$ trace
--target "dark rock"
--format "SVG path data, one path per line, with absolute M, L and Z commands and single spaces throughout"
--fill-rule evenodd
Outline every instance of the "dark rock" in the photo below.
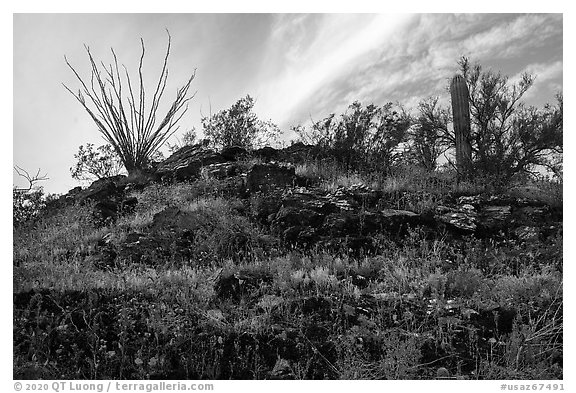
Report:
M 201 173 L 202 177 L 219 179 L 221 180 L 236 175 L 238 171 L 238 167 L 236 163 L 226 162 L 224 163 L 212 164 L 201 168 Z
M 186 215 L 180 208 L 172 206 L 166 208 L 160 212 L 155 214 L 153 218 L 152 223 L 150 227 L 151 231 L 156 231 L 172 229 L 180 226 L 180 222 Z
M 313 245 L 316 241 L 318 237 L 315 230 L 313 228 L 299 225 L 291 226 L 285 229 L 276 231 L 279 232 L 281 238 L 286 244 L 295 245 L 306 247 Z
M 121 203 L 120 210 L 124 213 L 129 213 L 133 212 L 138 202 L 137 198 L 135 197 L 129 197 L 124 199 Z
M 222 149 L 220 153 L 226 160 L 231 161 L 236 161 L 249 155 L 248 151 L 244 148 L 237 146 L 229 146 L 231 147 L 226 147 Z
M 419 214 L 405 210 L 385 209 L 378 212 L 378 220 L 381 226 L 381 228 L 392 234 L 398 234 L 406 230 L 410 227 L 414 227 L 420 225 L 425 225 L 425 220 Z M 378 229 L 377 227 L 373 229 Z
M 91 184 L 88 188 L 75 194 L 78 201 L 83 202 L 88 200 L 96 202 L 111 201 L 123 197 L 124 186 L 119 184 L 120 180 L 125 178 L 125 176 L 120 175 L 116 176 L 97 180 Z
M 271 283 L 273 278 L 269 273 L 260 271 L 240 271 L 238 272 L 223 274 L 219 275 L 214 287 L 216 295 L 219 299 L 231 299 L 238 302 L 243 296 L 248 296 L 259 289 L 264 283 Z
M 334 213 L 327 216 L 323 224 L 321 229 L 323 234 L 326 235 L 335 237 L 338 236 L 344 236 L 349 233 L 356 232 L 359 221 L 349 214 L 346 215 L 341 213 Z
M 446 224 L 447 228 L 460 232 L 469 233 L 473 233 L 477 228 L 477 213 L 473 205 L 466 204 L 458 208 L 450 208 L 443 206 L 438 206 L 436 218 L 440 223 Z
M 101 200 L 94 205 L 95 213 L 94 211 L 95 216 L 99 221 L 106 222 L 111 220 L 114 221 L 117 217 L 119 213 L 129 213 L 133 212 L 138 202 L 136 197 L 130 197 L 117 202 L 118 198 L 110 199 L 105 199 Z
M 294 226 L 311 226 L 315 227 L 320 225 L 323 220 L 323 215 L 313 210 L 307 209 L 306 208 L 300 209 L 293 207 L 283 207 L 277 212 L 271 226 L 279 228 Z
M 117 210 L 118 212 L 118 207 L 117 203 L 110 200 L 103 200 L 97 203 L 96 203 L 94 207 L 95 211 L 95 215 L 97 219 L 102 221 L 113 220 L 116 218 Z
M 226 158 L 201 144 L 185 146 L 174 153 L 168 158 L 160 163 L 156 171 L 157 175 L 163 179 L 170 178 L 174 178 L 178 180 L 193 180 L 200 177 L 200 172 L 202 167 L 214 164 L 218 164 L 227 162 Z
M 121 246 L 119 248 L 117 259 L 128 264 L 142 264 L 150 266 L 156 266 L 162 263 L 169 257 L 169 243 L 164 239 L 158 236 L 153 237 L 142 235 L 137 237 L 137 240 L 131 242 L 127 242 Z M 130 240 L 134 240 L 137 235 L 133 235 Z
M 285 191 L 281 196 L 281 204 L 285 207 L 295 207 L 301 209 L 307 209 L 315 211 L 325 215 L 340 211 L 336 201 L 330 198 L 329 194 L 320 190 L 316 189 L 296 188 L 298 189 L 290 189 Z
M 82 187 L 80 186 L 78 186 L 68 191 L 67 195 L 69 196 L 73 196 L 78 194 L 82 191 Z
M 383 195 L 381 192 L 374 190 L 361 183 L 357 183 L 347 187 L 340 187 L 327 195 L 334 203 L 340 206 L 345 210 L 354 209 L 361 207 L 365 209 L 375 208 L 380 199 Z
M 281 152 L 269 146 L 264 147 L 253 151 L 252 154 L 254 157 L 259 158 L 265 162 L 269 162 L 271 161 L 280 159 L 281 155 Z
M 257 192 L 267 192 L 275 188 L 284 188 L 293 185 L 296 178 L 295 172 L 295 168 L 292 166 L 281 165 L 276 163 L 270 163 L 266 164 L 254 164 L 247 174 L 246 187 L 250 193 Z
M 125 178 L 120 180 L 118 184 L 125 187 L 125 192 L 140 191 L 144 190 L 147 186 L 162 179 L 156 174 L 155 169 L 150 168 L 148 169 L 139 171 Z
M 511 216 L 511 206 L 496 206 L 490 205 L 481 207 L 478 216 L 478 224 L 480 228 L 485 231 L 490 231 L 493 233 L 509 228 L 509 223 Z

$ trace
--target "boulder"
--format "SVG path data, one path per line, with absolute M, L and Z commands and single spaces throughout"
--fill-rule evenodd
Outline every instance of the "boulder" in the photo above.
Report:
M 219 153 L 207 148 L 201 144 L 185 146 L 174 153 L 168 158 L 160 163 L 155 173 L 162 179 L 168 179 L 172 178 L 181 181 L 199 179 L 202 167 L 214 164 L 219 164 L 227 162 L 227 159 Z
M 208 165 L 201 168 L 201 176 L 204 178 L 210 178 L 222 180 L 233 176 L 237 174 L 238 170 L 238 165 L 232 162 L 223 162 L 225 163 L 220 163 Z
M 249 155 L 248 151 L 244 148 L 239 146 L 229 146 L 231 147 L 226 147 L 222 149 L 220 153 L 226 160 L 231 161 L 236 161 L 243 158 L 247 157 Z
M 76 200 L 80 202 L 88 201 L 101 202 L 116 200 L 123 197 L 124 191 L 124 185 L 120 184 L 121 180 L 125 179 L 125 176 L 121 175 L 117 176 L 101 179 L 95 181 L 87 188 L 79 192 L 73 189 Z
M 269 146 L 265 146 L 265 147 L 255 150 L 252 152 L 252 156 L 260 159 L 265 162 L 268 162 L 277 160 L 281 159 L 281 151 L 280 151 Z
M 436 209 L 437 213 L 435 217 L 438 222 L 444 224 L 448 230 L 467 233 L 473 233 L 477 228 L 476 212 L 469 210 L 462 210 L 455 208 L 449 208 L 444 206 L 440 206 Z
M 382 229 L 392 234 L 396 234 L 404 231 L 408 229 L 408 227 L 413 227 L 427 224 L 421 215 L 408 210 L 386 209 L 378 211 L 377 221 Z M 379 228 L 375 227 L 371 232 Z
M 244 296 L 249 296 L 258 290 L 263 284 L 272 282 L 272 277 L 269 272 L 257 271 L 241 271 L 224 273 L 223 273 L 218 276 L 214 285 L 215 292 L 218 299 L 230 299 L 234 301 L 239 301 Z

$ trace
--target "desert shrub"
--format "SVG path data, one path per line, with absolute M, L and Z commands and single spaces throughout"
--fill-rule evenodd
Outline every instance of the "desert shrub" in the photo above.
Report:
M 261 121 L 253 111 L 254 103 L 254 99 L 248 95 L 240 99 L 228 109 L 223 110 L 215 114 L 208 117 L 202 117 L 201 121 L 205 135 L 211 142 L 215 146 L 219 148 L 235 146 L 251 149 L 265 146 L 276 142 L 276 140 L 280 133 L 279 127 L 270 121 Z
M 477 172 L 495 175 L 500 178 L 507 179 L 518 173 L 534 173 L 538 166 L 545 166 L 554 173 L 559 173 L 561 165 L 563 125 L 563 98 L 561 92 L 557 96 L 557 105 L 547 105 L 541 109 L 526 106 L 520 102 L 521 98 L 533 85 L 535 77 L 525 73 L 517 84 L 510 84 L 508 78 L 491 70 L 484 70 L 480 64 L 471 65 L 467 58 L 463 58 L 459 63 L 461 71 L 466 80 L 470 93 L 470 101 L 472 124 L 471 139 L 474 157 L 474 167 Z
M 552 304 L 561 300 L 563 296 L 563 282 L 561 273 L 550 271 L 537 274 L 525 274 L 519 277 L 511 276 L 502 276 L 496 280 L 491 291 L 494 297 L 502 302 L 507 301 L 516 304 L 528 306 L 532 308 L 532 312 L 537 311 L 541 312 L 547 308 Z
M 446 276 L 446 289 L 445 296 L 451 298 L 457 297 L 472 298 L 476 292 L 485 286 L 483 273 L 475 268 L 470 270 L 456 270 L 448 272 Z
M 108 144 L 100 146 L 95 150 L 93 144 L 89 143 L 84 146 L 80 146 L 78 152 L 73 156 L 77 161 L 74 166 L 69 169 L 73 178 L 82 181 L 92 181 L 114 176 L 121 174 L 123 170 L 123 165 L 120 158 L 111 145 Z
M 390 103 L 380 107 L 371 104 L 365 107 L 359 102 L 354 102 L 348 107 L 348 111 L 337 118 L 334 113 L 322 120 L 313 123 L 310 128 L 296 127 L 295 129 L 300 135 L 300 139 L 305 143 L 312 143 L 320 147 L 321 152 L 334 158 L 347 169 L 377 170 L 389 173 L 401 157 L 399 146 L 406 138 L 406 133 L 410 124 L 409 117 Z
M 365 327 L 355 326 L 349 331 L 340 344 L 339 364 L 342 371 L 341 379 L 368 379 L 372 380 L 379 379 L 413 379 L 417 371 L 416 367 L 421 357 L 420 342 L 414 337 L 402 334 L 394 329 L 375 332 Z
M 13 187 L 13 228 L 19 227 L 37 217 L 45 205 L 44 193 L 41 187 L 28 191 L 23 191 Z

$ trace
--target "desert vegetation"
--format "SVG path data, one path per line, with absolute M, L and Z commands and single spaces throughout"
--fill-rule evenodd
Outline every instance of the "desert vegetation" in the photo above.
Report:
M 202 119 L 206 142 L 195 144 L 195 133 L 188 133 L 168 158 L 151 165 L 154 148 L 145 149 L 138 160 L 145 173 L 132 172 L 136 156 L 126 156 L 130 140 L 112 136 L 108 139 L 130 176 L 107 173 L 85 189 L 79 187 L 60 197 L 41 198 L 30 215 L 15 198 L 33 190 L 14 190 L 14 378 L 77 379 L 561 379 L 563 375 L 562 97 L 544 108 L 525 107 L 520 100 L 534 79 L 528 74 L 514 86 L 504 76 L 461 59 L 461 77 L 469 91 L 469 121 L 462 136 L 453 124 L 452 108 L 440 106 L 437 96 L 424 100 L 413 110 L 389 103 L 383 105 L 351 103 L 346 112 L 295 129 L 300 139 L 283 148 L 266 145 L 280 134 L 275 124 L 257 119 L 250 96 L 241 99 L 229 109 Z M 83 154 L 82 168 L 110 168 L 86 166 L 102 156 Z M 468 143 L 469 151 L 456 155 L 458 137 Z M 127 134 L 126 122 L 119 117 L 118 136 Z

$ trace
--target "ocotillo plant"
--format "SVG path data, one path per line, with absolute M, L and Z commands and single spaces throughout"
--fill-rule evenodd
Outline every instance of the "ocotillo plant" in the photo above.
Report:
M 461 75 L 457 75 L 452 79 L 450 87 L 456 147 L 456 164 L 459 178 L 464 178 L 470 175 L 471 159 L 471 147 L 469 138 L 471 129 L 470 120 L 469 95 L 468 89 L 465 78 Z

